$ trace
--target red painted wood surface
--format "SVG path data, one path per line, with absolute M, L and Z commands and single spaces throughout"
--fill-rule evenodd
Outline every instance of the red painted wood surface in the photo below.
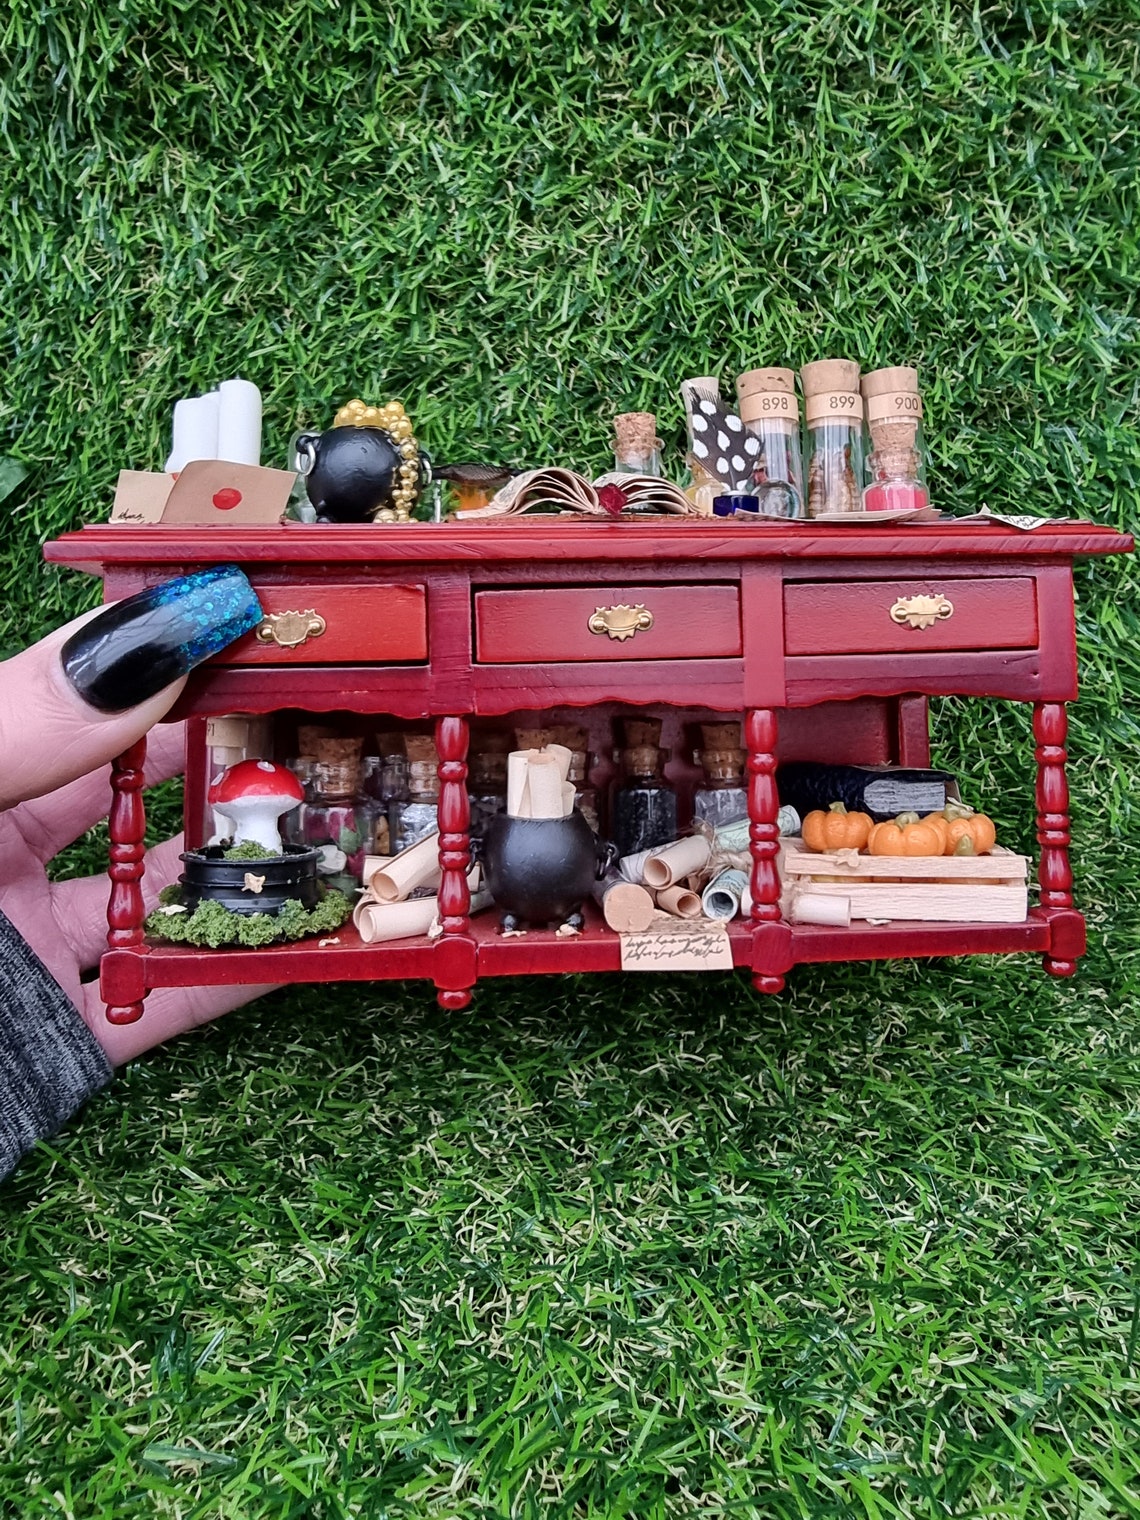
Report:
M 475 591 L 475 659 L 481 663 L 508 664 L 614 661 L 685 660 L 736 656 L 741 653 L 740 594 L 736 585 L 599 585 L 583 588 L 548 587 L 532 589 Z M 653 626 L 620 640 L 590 631 L 589 620 L 598 609 L 619 606 L 643 606 L 653 615 Z
M 109 812 L 109 875 L 111 883 L 107 914 L 108 925 L 107 944 L 111 950 L 136 949 L 144 944 L 144 905 L 141 883 L 145 868 L 145 812 L 142 791 L 145 781 L 144 769 L 147 745 L 144 737 L 113 760 L 111 771 L 112 800 Z M 141 995 L 107 1006 L 107 1019 L 115 1025 L 137 1022 L 143 1011 Z
M 427 658 L 426 588 L 422 585 L 377 584 L 362 580 L 347 583 L 305 582 L 278 584 L 253 576 L 253 583 L 264 614 L 313 611 L 325 619 L 325 631 L 292 648 L 260 641 L 252 631 L 214 658 L 219 665 L 314 665 L 421 661 Z
M 435 716 L 440 757 L 443 936 L 365 947 L 349 927 L 321 948 L 313 941 L 257 952 L 150 947 L 141 942 L 141 758 L 132 752 L 116 769 L 112 817 L 113 935 L 100 972 L 114 1017 L 137 1017 L 148 986 L 428 977 L 448 1008 L 465 1007 L 477 976 L 617 969 L 621 945 L 593 913 L 576 940 L 539 933 L 504 941 L 489 913 L 470 922 L 464 874 L 469 850 L 465 773 L 467 716 L 491 713 L 505 722 L 585 714 L 597 756 L 592 777 L 603 788 L 612 777 L 613 725 L 629 707 L 649 706 L 665 718 L 670 774 L 686 796 L 693 782 L 692 726 L 709 713 L 745 712 L 752 858 L 753 917 L 730 928 L 735 963 L 752 969 L 757 987 L 777 992 L 789 967 L 801 961 L 1039 949 L 1053 974 L 1069 975 L 1084 949 L 1084 923 L 1072 904 L 1064 704 L 1077 694 L 1071 567 L 1074 556 L 1128 551 L 1132 539 L 1096 525 L 1053 523 L 1040 534 L 951 521 L 914 528 L 701 522 L 336 526 L 233 529 L 92 528 L 47 545 L 47 558 L 105 575 L 107 596 L 122 596 L 201 563 L 236 562 L 247 567 L 272 610 L 321 610 L 330 630 L 291 656 L 234 653 L 193 673 L 174 716 L 289 710 L 294 725 L 304 713 L 340 713 L 361 733 L 375 732 L 377 715 L 418 725 Z M 1042 906 L 1022 925 L 860 924 L 842 931 L 787 924 L 779 916 L 773 771 L 778 757 L 923 764 L 928 756 L 926 698 L 943 694 L 1010 697 L 1034 702 Z M 650 606 L 656 626 L 621 644 L 585 628 L 594 608 L 620 602 Z M 889 622 L 889 606 L 900 596 L 939 591 L 955 602 L 954 618 L 915 632 Z M 396 614 L 369 621 L 380 601 L 422 587 L 415 639 L 394 652 L 380 640 L 406 636 L 409 625 Z M 201 779 L 194 772 L 187 796 L 200 807 Z M 339 610 L 334 624 L 316 597 Z
M 806 522 L 765 524 L 723 523 L 716 520 L 658 519 L 629 522 L 512 520 L 506 523 L 369 525 L 355 526 L 290 524 L 274 527 L 193 528 L 102 524 L 86 527 L 46 544 L 44 552 L 49 562 L 70 564 L 99 574 L 128 566 L 173 567 L 205 563 L 280 564 L 369 567 L 400 564 L 477 565 L 528 562 L 555 568 L 585 559 L 630 564 L 676 559 L 705 563 L 772 558 L 792 563 L 824 559 L 890 561 L 905 558 L 951 560 L 983 556 L 987 562 L 1120 553 L 1133 549 L 1132 537 L 1098 524 L 1056 522 L 1028 534 L 1003 525 L 945 521 L 918 525 L 825 525 Z
M 855 580 L 844 583 L 805 581 L 786 584 L 784 594 L 786 651 L 790 655 L 865 652 L 890 652 L 906 655 L 948 650 L 1024 649 L 1036 647 L 1038 639 L 1035 579 L 1029 576 L 971 580 L 942 576 L 919 580 Z M 919 630 L 892 621 L 891 609 L 899 599 L 938 595 L 946 597 L 954 607 L 951 615 Z

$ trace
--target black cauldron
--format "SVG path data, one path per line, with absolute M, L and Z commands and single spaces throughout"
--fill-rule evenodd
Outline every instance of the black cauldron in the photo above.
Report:
M 403 459 L 398 446 L 386 430 L 372 427 L 340 426 L 321 433 L 303 433 L 296 441 L 296 452 L 310 502 L 315 509 L 319 521 L 349 523 L 370 522 L 380 510 L 395 510 L 393 493 L 399 479 L 398 471 Z M 420 453 L 417 494 L 430 477 L 425 457 Z
M 487 823 L 482 840 L 481 857 L 488 889 L 501 912 L 499 925 L 506 931 L 527 925 L 581 928 L 581 908 L 595 881 L 601 879 L 617 857 L 614 845 L 600 841 L 577 809 L 567 818 L 526 820 L 499 813 Z
M 296 845 L 285 845 L 283 855 L 250 860 L 226 860 L 224 846 L 208 846 L 198 851 L 181 853 L 180 859 L 186 864 L 181 878 L 182 898 L 188 910 L 193 911 L 202 900 L 218 901 L 229 911 L 243 915 L 259 913 L 277 914 L 287 900 L 299 900 L 307 910 L 316 907 L 324 895 L 316 872 L 321 851 Z M 264 879 L 261 891 L 256 893 L 242 887 L 247 873 Z

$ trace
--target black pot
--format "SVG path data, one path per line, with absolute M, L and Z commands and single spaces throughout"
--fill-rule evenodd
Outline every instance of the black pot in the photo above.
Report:
M 180 859 L 186 864 L 181 879 L 183 902 L 191 912 L 203 900 L 219 901 L 229 911 L 244 915 L 259 913 L 277 914 L 287 900 L 299 900 L 307 910 L 316 907 L 324 895 L 316 872 L 321 851 L 295 845 L 285 845 L 283 855 L 254 860 L 225 860 L 223 846 L 208 846 L 199 851 L 182 853 Z M 258 894 L 242 888 L 247 873 L 264 878 L 262 889 Z
M 488 889 L 501 912 L 501 927 L 509 929 L 526 924 L 558 926 L 567 923 L 580 927 L 582 905 L 596 880 L 601 879 L 616 857 L 614 846 L 600 841 L 577 809 L 568 818 L 526 820 L 499 813 L 487 823 L 482 840 L 481 857 Z
M 321 521 L 352 523 L 371 521 L 380 510 L 395 510 L 393 495 L 403 457 L 388 431 L 371 427 L 342 426 L 320 433 L 301 434 L 296 445 L 309 499 Z M 420 456 L 417 494 L 427 479 L 425 460 Z

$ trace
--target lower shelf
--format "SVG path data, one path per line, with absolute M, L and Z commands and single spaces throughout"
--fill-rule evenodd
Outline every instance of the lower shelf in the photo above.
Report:
M 209 985 L 312 983 L 426 978 L 445 988 L 469 988 L 481 977 L 619 971 L 620 939 L 591 911 L 581 936 L 560 938 L 553 931 L 530 931 L 525 936 L 505 938 L 497 930 L 497 916 L 492 910 L 472 920 L 468 934 L 432 940 L 422 937 L 381 945 L 365 945 L 350 924 L 338 931 L 322 946 L 316 939 L 262 950 L 208 950 L 158 945 L 108 952 L 102 962 L 103 994 L 111 1004 L 123 1000 L 117 981 L 124 974 L 137 983 L 140 970 L 145 988 Z M 844 929 L 789 924 L 790 964 L 995 953 L 1046 952 L 1053 946 L 1050 916 L 1034 910 L 1023 924 L 896 922 L 885 926 L 859 925 Z M 738 920 L 728 926 L 735 966 L 759 970 L 754 932 L 750 924 Z

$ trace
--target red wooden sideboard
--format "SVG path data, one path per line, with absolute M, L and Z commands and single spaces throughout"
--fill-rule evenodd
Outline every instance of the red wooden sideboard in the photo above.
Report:
M 88 527 L 46 545 L 46 558 L 103 576 L 107 599 L 117 599 L 205 563 L 237 562 L 250 577 L 268 616 L 314 612 L 324 629 L 290 648 L 248 636 L 192 675 L 173 717 L 188 718 L 187 842 L 199 843 L 204 812 L 205 718 L 230 713 L 331 713 L 435 721 L 440 773 L 441 937 L 365 946 L 349 925 L 323 946 L 311 940 L 276 949 L 209 951 L 149 944 L 144 937 L 141 887 L 145 742 L 121 757 L 112 772 L 110 931 L 100 974 L 109 1017 L 125 1023 L 140 1016 L 146 991 L 161 986 L 428 977 L 445 1007 L 463 1008 L 480 976 L 617 970 L 619 939 L 594 915 L 577 939 L 540 931 L 502 939 L 494 913 L 468 918 L 467 748 L 470 717 L 581 719 L 591 726 L 600 786 L 612 776 L 610 724 L 615 713 L 648 706 L 663 715 L 673 775 L 685 780 L 682 724 L 712 713 L 742 713 L 750 783 L 752 918 L 729 926 L 734 958 L 762 991 L 777 992 L 797 962 L 1030 950 L 1042 952 L 1049 972 L 1069 976 L 1085 946 L 1084 919 L 1073 907 L 1066 763 L 1066 704 L 1078 695 L 1071 566 L 1075 557 L 1129 551 L 1131 538 L 1095 524 L 1060 522 L 1026 533 L 1004 525 L 947 521 L 920 526 L 727 523 L 669 519 L 623 522 L 530 519 L 466 525 L 308 526 L 261 528 Z M 926 698 L 954 694 L 1033 702 L 1040 899 L 1023 924 L 858 923 L 845 930 L 790 923 L 780 918 L 775 773 L 778 758 L 923 765 L 929 757 Z M 596 610 L 622 604 L 647 608 L 653 624 L 620 641 L 590 627 Z M 932 598 L 933 619 L 907 613 Z

